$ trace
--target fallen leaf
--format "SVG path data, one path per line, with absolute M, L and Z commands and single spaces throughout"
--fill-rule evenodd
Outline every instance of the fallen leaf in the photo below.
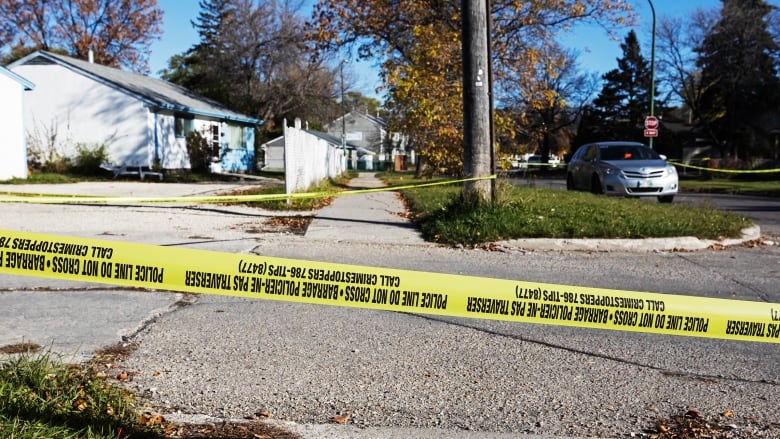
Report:
M 685 413 L 685 417 L 690 418 L 697 418 L 699 417 L 699 413 L 697 411 L 693 410 L 689 410 Z
M 119 381 L 123 381 L 127 380 L 128 376 L 128 374 L 124 371 L 120 373 L 119 373 L 117 377 L 117 378 Z
M 139 424 L 150 427 L 155 426 L 162 425 L 164 421 L 163 417 L 161 415 L 155 414 L 149 412 L 145 412 L 138 416 L 140 417 L 138 419 Z
M 83 399 L 79 398 L 77 398 L 73 403 L 73 407 L 78 410 L 81 411 L 85 410 L 88 406 L 88 404 Z
M 270 411 L 266 410 L 260 410 L 255 413 L 256 416 L 260 417 L 269 418 L 273 417 L 273 415 Z
M 331 421 L 338 424 L 345 424 L 349 421 L 350 415 L 346 414 L 347 415 L 336 415 L 331 418 Z
M 175 436 L 181 436 L 183 432 L 183 427 L 177 425 L 175 426 L 168 426 L 164 428 L 164 432 L 168 437 Z
M 724 416 L 727 417 L 733 417 L 734 415 L 732 410 L 727 410 L 721 414 Z

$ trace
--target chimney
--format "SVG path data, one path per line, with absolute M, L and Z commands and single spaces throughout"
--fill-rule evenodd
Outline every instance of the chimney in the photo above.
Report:
M 94 53 L 92 49 L 89 49 L 88 54 L 88 59 L 89 63 L 93 64 L 94 62 Z

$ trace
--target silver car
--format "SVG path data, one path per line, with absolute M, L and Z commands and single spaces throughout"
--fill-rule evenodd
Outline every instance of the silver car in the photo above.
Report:
M 567 165 L 567 190 L 587 190 L 593 193 L 634 197 L 649 196 L 656 196 L 660 202 L 671 203 L 678 191 L 678 176 L 674 166 L 666 162 L 666 158 L 639 142 L 611 141 L 587 144 L 579 147 Z

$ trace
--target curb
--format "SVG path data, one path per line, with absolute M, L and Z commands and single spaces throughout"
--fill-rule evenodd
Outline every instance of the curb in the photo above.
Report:
M 507 251 L 578 251 L 601 252 L 621 251 L 644 252 L 671 251 L 688 251 L 703 250 L 715 247 L 726 247 L 739 245 L 743 243 L 760 239 L 761 235 L 759 226 L 755 225 L 742 230 L 740 238 L 730 238 L 718 240 L 706 240 L 692 237 L 630 239 L 559 239 L 537 238 L 505 240 L 494 243 L 499 249 Z
M 260 421 L 265 425 L 283 430 L 295 435 L 301 439 L 406 439 L 412 437 L 422 437 L 432 439 L 580 439 L 579 437 L 518 433 L 459 431 L 430 428 L 400 427 L 359 427 L 355 425 L 323 424 L 306 424 L 269 418 Z M 222 418 L 199 414 L 170 413 L 163 415 L 167 421 L 180 424 L 201 425 L 206 426 L 210 424 L 227 423 L 239 425 L 254 422 L 256 420 Z

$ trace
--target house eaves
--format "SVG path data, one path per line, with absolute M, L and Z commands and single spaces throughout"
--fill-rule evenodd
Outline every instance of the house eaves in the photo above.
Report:
M 306 132 L 319 138 L 335 146 L 342 146 L 342 141 L 339 137 L 323 132 L 311 130 L 305 130 Z M 358 147 L 348 142 L 346 142 L 346 147 L 349 149 L 355 149 Z
M 184 113 L 227 121 L 233 121 L 246 124 L 258 125 L 262 124 L 262 120 L 246 116 L 230 110 L 217 102 L 199 95 L 179 85 L 147 76 L 44 51 L 37 51 L 11 64 L 10 67 L 21 65 L 52 63 L 56 64 L 134 97 L 140 100 L 150 107 L 165 110 Z
M 379 126 L 382 130 L 387 128 L 387 123 L 382 119 L 378 117 L 363 113 L 355 112 L 354 115 L 352 111 L 345 114 L 324 125 L 327 127 L 333 126 L 338 127 L 342 120 L 349 117 L 356 118 L 360 117 L 366 119 L 372 123 Z
M 34 90 L 34 84 L 28 80 L 8 69 L 4 67 L 0 66 L 0 74 L 6 76 L 19 83 L 26 90 Z
M 373 116 L 367 113 L 362 115 L 363 116 L 374 123 L 378 125 L 382 128 L 387 128 L 387 122 L 383 119 L 377 116 Z

